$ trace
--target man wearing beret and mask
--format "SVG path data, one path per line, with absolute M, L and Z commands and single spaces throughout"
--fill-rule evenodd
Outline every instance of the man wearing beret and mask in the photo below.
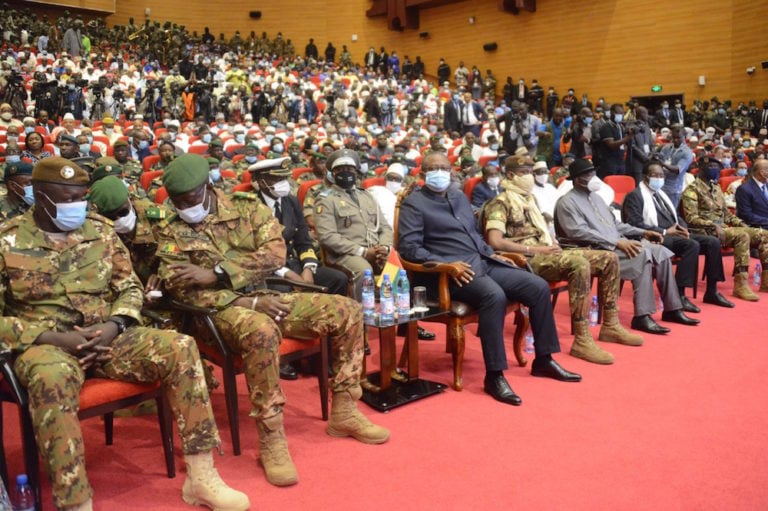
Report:
M 376 201 L 370 193 L 355 185 L 359 175 L 360 161 L 357 152 L 346 149 L 332 152 L 325 164 L 335 184 L 319 193 L 316 204 L 314 218 L 319 242 L 324 251 L 327 263 L 340 265 L 354 275 L 355 295 L 359 300 L 362 292 L 361 283 L 365 269 L 372 269 L 374 274 L 380 273 L 387 259 L 393 240 L 393 232 Z
M 117 141 L 113 144 L 113 154 L 115 159 L 123 168 L 125 178 L 133 184 L 139 183 L 143 170 L 141 162 L 134 159 L 130 158 L 130 150 L 128 142 L 122 139 Z
M 7 192 L 7 195 L 0 200 L 0 222 L 6 221 L 14 217 L 25 213 L 34 202 L 34 197 L 31 183 L 32 165 L 23 161 L 6 164 L 4 179 Z
M 672 252 L 661 245 L 663 238 L 661 233 L 636 227 L 616 221 L 606 204 L 596 193 L 600 186 L 594 167 L 588 159 L 577 159 L 569 168 L 569 178 L 573 183 L 573 188 L 558 201 L 555 210 L 555 226 L 560 241 L 607 250 L 613 250 L 619 257 L 622 278 L 633 282 L 634 317 L 631 324 L 632 328 L 654 334 L 665 334 L 671 330 L 658 324 L 650 317 L 656 310 L 656 302 L 653 287 L 654 276 L 664 307 L 661 320 L 696 326 L 700 322 L 685 315 L 671 265 Z M 630 238 L 643 238 L 642 242 Z
M 365 443 L 376 444 L 388 441 L 389 431 L 373 424 L 358 411 L 356 402 L 361 396 L 360 380 L 363 356 L 363 325 L 360 305 L 344 297 L 313 293 L 275 293 L 265 288 L 264 279 L 285 266 L 286 249 L 280 226 L 269 209 L 259 201 L 249 200 L 235 196 L 231 199 L 210 184 L 208 164 L 202 156 L 187 154 L 175 159 L 164 172 L 163 181 L 178 215 L 160 229 L 158 239 L 161 277 L 169 294 L 180 300 L 219 310 L 212 319 L 226 343 L 242 357 L 252 405 L 251 416 L 255 417 L 259 435 L 260 460 L 270 483 L 280 486 L 295 484 L 299 479 L 289 453 L 283 427 L 283 408 L 285 400 L 278 378 L 279 346 L 283 335 L 302 338 L 330 337 L 334 363 L 332 412 L 327 428 L 327 434 L 337 437 L 351 436 Z
M 483 209 L 486 236 L 489 243 L 495 250 L 521 253 L 525 255 L 534 272 L 549 282 L 568 281 L 571 316 L 575 336 L 570 355 L 598 364 L 611 364 L 614 357 L 596 344 L 589 328 L 588 318 L 592 277 L 597 277 L 600 301 L 604 306 L 604 319 L 599 336 L 599 340 L 630 345 L 640 345 L 643 341 L 641 336 L 627 332 L 618 322 L 619 262 L 616 254 L 607 250 L 563 250 L 556 239 L 551 236 L 548 226 L 532 194 L 534 183 L 532 171 L 534 163 L 530 156 L 513 155 L 505 161 L 505 179 L 502 183 L 503 192 L 488 202 Z
M 18 353 L 14 368 L 28 395 L 37 444 L 52 483 L 54 502 L 57 508 L 92 510 L 92 491 L 86 474 L 83 442 L 77 413 L 79 394 L 87 371 L 98 377 L 145 382 L 161 381 L 167 390 L 168 400 L 178 423 L 188 473 L 181 494 L 185 502 L 221 509 L 248 509 L 248 497 L 226 486 L 213 466 L 212 450 L 221 446 L 194 338 L 174 332 L 141 327 L 142 285 L 132 271 L 128 252 L 104 217 L 87 214 L 86 192 L 89 181 L 87 173 L 68 159 L 53 157 L 39 161 L 31 173 L 35 207 L 0 226 L 0 335 L 4 348 Z
M 757 248 L 763 268 L 768 264 L 768 232 L 758 228 L 750 227 L 727 209 L 722 190 L 718 182 L 723 164 L 709 155 L 704 155 L 699 158 L 699 170 L 694 181 L 683 192 L 681 202 L 682 215 L 693 233 L 716 236 L 725 248 L 734 248 L 734 296 L 749 301 L 759 301 L 759 296 L 752 291 L 749 285 L 748 278 L 750 259 L 750 248 Z M 764 292 L 768 291 L 768 282 L 762 282 L 759 291 Z

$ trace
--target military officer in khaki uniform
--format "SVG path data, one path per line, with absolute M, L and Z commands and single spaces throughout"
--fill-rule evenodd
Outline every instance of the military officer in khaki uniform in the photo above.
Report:
M 78 401 L 86 370 L 99 377 L 127 381 L 162 382 L 179 428 L 187 471 L 181 497 L 190 504 L 203 504 L 216 509 L 248 509 L 249 497 L 226 486 L 213 466 L 212 450 L 221 445 L 211 408 L 195 340 L 175 332 L 142 327 L 140 311 L 143 300 L 142 286 L 132 269 L 127 251 L 115 235 L 110 222 L 101 216 L 86 214 L 86 193 L 89 175 L 70 160 L 53 156 L 39 161 L 31 173 L 36 205 L 24 214 L 0 226 L 0 337 L 4 349 L 18 353 L 14 369 L 29 396 L 29 405 L 37 444 L 51 481 L 55 506 L 60 509 L 91 510 L 93 493 L 86 474 L 83 441 L 77 415 Z
M 33 166 L 23 161 L 6 164 L 4 178 L 7 194 L 0 199 L 0 223 L 25 213 L 34 202 L 34 196 L 32 191 L 31 178 Z
M 213 320 L 227 345 L 242 355 L 252 406 L 251 416 L 255 417 L 259 435 L 260 459 L 270 483 L 280 486 L 295 484 L 299 479 L 289 453 L 283 427 L 283 408 L 285 400 L 278 378 L 279 346 L 283 335 L 301 338 L 330 337 L 334 363 L 332 414 L 327 427 L 330 436 L 351 436 L 365 443 L 383 443 L 389 438 L 389 431 L 373 424 L 357 410 L 356 402 L 361 396 L 360 380 L 363 360 L 362 317 L 360 305 L 345 297 L 308 293 L 276 293 L 265 289 L 264 279 L 285 265 L 286 249 L 280 226 L 269 209 L 258 200 L 230 198 L 210 185 L 208 163 L 200 155 L 186 154 L 174 160 L 164 172 L 163 181 L 178 215 L 161 227 L 158 236 L 159 275 L 164 281 L 166 292 L 178 299 L 199 305 L 219 309 Z
M 699 170 L 696 178 L 683 192 L 681 200 L 682 214 L 691 232 L 719 237 L 723 247 L 734 247 L 734 296 L 749 301 L 759 301 L 759 296 L 752 291 L 749 285 L 748 278 L 750 259 L 750 248 L 757 248 L 763 268 L 768 268 L 768 232 L 759 228 L 749 227 L 726 207 L 723 192 L 718 182 L 723 164 L 708 155 L 701 155 L 699 159 Z M 766 273 L 760 287 L 760 292 L 768 292 L 768 283 L 765 279 Z
M 393 242 L 393 231 L 385 219 L 374 197 L 364 189 L 355 186 L 360 167 L 360 161 L 357 152 L 346 149 L 332 152 L 327 161 L 327 167 L 334 179 L 334 184 L 319 194 L 315 209 L 315 223 L 319 243 L 325 255 L 326 263 L 338 265 L 345 268 L 354 278 L 356 298 L 360 299 L 362 279 L 365 269 L 372 269 L 375 274 L 380 273 L 386 261 Z
M 588 316 L 590 301 L 591 279 L 595 275 L 598 279 L 598 292 L 604 308 L 604 320 L 599 336 L 600 340 L 638 346 L 644 341 L 641 336 L 628 332 L 619 324 L 617 303 L 620 279 L 618 256 L 613 252 L 605 250 L 563 250 L 552 236 L 532 194 L 534 183 L 532 171 L 534 162 L 528 155 L 513 155 L 505 161 L 505 179 L 502 184 L 504 191 L 486 204 L 483 209 L 485 235 L 491 247 L 497 250 L 524 254 L 535 273 L 550 282 L 568 280 L 570 307 L 575 336 L 570 355 L 595 363 L 610 364 L 615 358 L 596 344 L 589 329 Z

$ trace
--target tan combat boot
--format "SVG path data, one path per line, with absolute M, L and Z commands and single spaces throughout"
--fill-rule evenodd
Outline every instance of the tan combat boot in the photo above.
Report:
M 748 274 L 745 272 L 740 272 L 734 276 L 734 281 L 733 296 L 748 301 L 759 301 L 759 296 L 752 291 L 749 284 Z
M 283 415 L 281 413 L 267 419 L 257 421 L 259 437 L 260 461 L 264 468 L 268 482 L 276 486 L 288 486 L 298 483 L 298 474 L 289 452 L 283 426 Z
M 599 333 L 598 340 L 606 342 L 612 342 L 632 346 L 640 346 L 644 343 L 642 336 L 629 332 L 621 326 L 618 320 L 618 308 L 606 308 L 603 311 L 604 314 L 603 323 Z
M 358 387 L 359 388 L 333 394 L 331 416 L 326 430 L 329 435 L 335 437 L 345 437 L 350 436 L 364 443 L 371 444 L 380 444 L 386 442 L 391 434 L 388 429 L 373 424 L 357 409 L 356 400 L 360 397 L 362 390 Z
M 93 509 L 92 503 L 92 499 L 88 499 L 86 502 L 70 507 L 64 508 L 68 511 L 92 511 Z
M 570 355 L 593 363 L 602 364 L 611 364 L 615 361 L 612 354 L 604 350 L 596 344 L 588 326 L 587 320 L 583 319 L 574 322 L 575 337 L 570 351 Z
M 761 284 L 759 290 L 761 292 L 768 292 L 768 270 L 763 270 L 761 274 Z
M 191 505 L 204 505 L 215 511 L 244 511 L 250 508 L 249 498 L 243 493 L 230 488 L 220 477 L 213 463 L 212 451 L 208 452 L 192 455 L 185 455 L 184 459 L 187 470 L 187 476 L 183 486 L 182 497 L 185 502 Z

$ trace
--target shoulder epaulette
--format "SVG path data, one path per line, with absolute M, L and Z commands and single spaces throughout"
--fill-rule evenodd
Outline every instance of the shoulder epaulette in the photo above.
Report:
M 259 200 L 259 198 L 257 194 L 256 193 L 239 191 L 235 193 L 231 196 L 235 199 L 254 200 Z
M 106 224 L 106 225 L 113 226 L 113 221 L 97 213 L 92 211 L 88 211 L 86 216 L 89 219 Z

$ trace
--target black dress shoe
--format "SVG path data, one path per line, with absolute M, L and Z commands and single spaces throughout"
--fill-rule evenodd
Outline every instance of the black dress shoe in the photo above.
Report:
M 535 358 L 532 364 L 531 374 L 534 376 L 554 378 L 559 381 L 568 382 L 578 382 L 582 379 L 581 375 L 567 371 L 562 367 L 552 358 L 547 359 L 539 358 Z
M 689 299 L 683 295 L 680 296 L 683 307 L 683 312 L 696 313 L 700 313 L 701 309 L 688 300 Z
M 522 401 L 520 397 L 514 393 L 514 392 L 502 373 L 498 376 L 486 376 L 484 384 L 484 391 L 498 401 L 516 406 L 521 405 Z
M 631 322 L 631 328 L 653 334 L 665 334 L 670 332 L 671 330 L 656 323 L 650 315 L 646 315 L 642 316 L 634 316 Z
M 704 303 L 711 304 L 723 307 L 732 308 L 736 305 L 724 298 L 722 294 L 718 292 L 715 292 L 711 294 L 708 293 L 704 295 L 703 300 Z
M 690 326 L 694 326 L 699 324 L 700 320 L 687 317 L 681 308 L 677 310 L 669 311 L 663 311 L 661 318 L 662 321 L 671 322 L 677 323 Z
M 425 340 L 430 341 L 435 339 L 436 338 L 436 334 L 434 332 L 428 331 L 419 326 L 418 329 L 418 339 L 421 340 Z
M 298 373 L 296 369 L 290 364 L 280 364 L 279 369 L 279 375 L 280 379 L 289 380 L 294 380 L 298 379 Z

